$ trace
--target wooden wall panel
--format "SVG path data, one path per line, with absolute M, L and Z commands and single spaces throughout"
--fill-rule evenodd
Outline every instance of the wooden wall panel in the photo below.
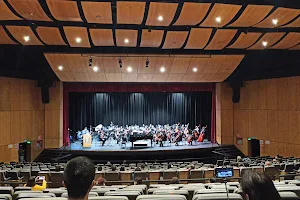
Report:
M 235 145 L 244 153 L 248 154 L 247 145 L 247 138 L 253 136 L 260 140 L 264 140 L 264 145 L 261 146 L 261 155 L 269 155 L 274 156 L 278 154 L 285 156 L 297 156 L 300 149 L 299 143 L 300 125 L 300 109 L 299 105 L 300 93 L 300 77 L 289 77 L 291 78 L 286 78 L 262 80 L 251 81 L 245 82 L 245 87 L 241 87 L 241 98 L 239 104 L 234 104 L 233 111 L 233 118 L 234 142 L 236 136 L 242 136 L 244 145 Z M 220 124 L 222 124 L 231 120 L 222 118 Z M 266 140 L 270 141 L 270 144 L 265 144 Z M 225 131 L 225 136 L 221 135 L 222 139 L 227 136 Z

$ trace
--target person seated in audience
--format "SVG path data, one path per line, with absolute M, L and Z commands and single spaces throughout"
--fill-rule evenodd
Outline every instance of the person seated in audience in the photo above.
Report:
M 136 167 L 135 170 L 136 171 L 142 171 L 140 167 Z
M 142 178 L 140 177 L 136 177 L 134 181 L 134 185 L 141 185 L 142 183 Z
M 265 164 L 265 166 L 272 166 L 272 162 L 268 161 L 266 161 Z
M 270 177 L 263 173 L 259 172 L 251 171 L 246 171 L 242 176 L 240 183 L 241 188 L 245 196 L 244 199 L 249 200 L 264 200 L 269 199 L 276 200 L 280 200 L 281 198 Z
M 123 166 L 121 166 L 120 169 L 120 171 L 125 171 L 125 167 Z
M 143 164 L 140 165 L 142 166 L 140 166 L 142 170 L 144 170 L 146 166 L 145 166 L 144 162 Z
M 72 159 L 66 164 L 63 176 L 63 183 L 64 185 L 67 189 L 68 195 L 68 199 L 71 200 L 88 200 L 88 195 L 95 183 L 94 179 L 95 175 L 95 169 L 94 165 L 90 159 L 89 158 L 80 156 Z
M 28 183 L 23 186 L 27 187 L 31 187 L 33 189 L 31 190 L 38 191 L 44 191 L 42 190 L 46 189 L 47 183 L 43 178 L 42 183 L 42 185 L 41 186 L 35 183 L 39 180 L 39 176 L 35 177 L 34 178 L 33 176 L 29 178 L 27 182 Z
M 172 168 L 173 167 L 172 164 L 169 163 L 168 165 L 168 169 Z
M 195 170 L 195 165 L 192 164 L 188 170 L 189 171 L 193 170 L 194 168 Z
M 116 166 L 114 165 L 111 166 L 111 171 L 116 171 Z
M 60 172 L 61 170 L 61 166 L 57 165 L 55 167 L 55 172 Z
M 170 184 L 179 184 L 179 180 L 178 177 L 173 177 L 170 182 Z
M 102 177 L 99 177 L 97 180 L 97 181 L 96 185 L 99 186 L 105 186 L 106 179 Z
M 238 163 L 241 162 L 242 162 L 242 157 L 241 156 L 237 156 L 237 159 L 236 159 Z
M 98 171 L 102 171 L 102 166 L 98 166 L 97 170 L 98 168 Z

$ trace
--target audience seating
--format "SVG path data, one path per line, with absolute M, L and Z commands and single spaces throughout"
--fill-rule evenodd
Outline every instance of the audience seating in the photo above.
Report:
M 192 200 L 227 200 L 228 198 L 227 199 L 227 194 L 225 193 L 217 193 L 215 194 L 198 194 L 194 196 Z M 242 196 L 238 194 L 231 193 L 229 194 L 228 195 L 229 199 L 232 200 L 243 200 Z

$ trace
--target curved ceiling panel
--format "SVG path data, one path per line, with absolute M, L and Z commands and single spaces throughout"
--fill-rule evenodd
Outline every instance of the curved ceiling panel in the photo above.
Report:
M 183 5 L 181 12 L 178 19 L 177 20 L 174 24 L 175 25 L 196 25 L 202 21 L 206 15 L 211 5 L 210 3 L 199 3 L 185 2 Z
M 249 27 L 258 23 L 266 17 L 273 8 L 273 6 L 259 5 L 248 5 L 243 12 L 239 18 L 231 24 L 228 26 L 235 27 Z
M 28 1 L 20 0 L 7 0 L 17 13 L 18 13 L 23 17 L 28 20 L 43 21 L 52 21 L 46 14 L 40 4 L 38 0 L 32 0 Z
M 199 25 L 202 27 L 222 27 L 229 23 L 234 17 L 238 12 L 242 6 L 240 5 L 222 4 L 216 3 L 213 7 L 206 19 Z
M 188 33 L 188 31 L 168 31 L 166 37 L 166 38 L 164 42 L 163 49 L 178 49 L 182 47 L 187 37 Z
M 207 46 L 206 46 L 205 50 L 220 50 L 224 48 L 225 48 L 235 35 L 237 31 L 238 30 L 226 30 L 218 29 L 213 37 L 213 38 Z
M 114 46 L 113 33 L 111 29 L 89 29 L 92 41 L 95 46 Z
M 44 45 L 40 41 L 35 35 L 31 28 L 27 26 L 6 26 L 6 27 L 15 39 L 21 43 L 23 45 Z
M 148 31 L 150 30 L 144 30 L 146 29 L 142 30 L 141 42 L 140 47 L 159 47 L 161 45 L 164 33 L 164 31 L 162 30 L 151 30 L 151 32 Z
M 121 1 L 117 1 L 117 23 L 120 24 L 141 24 L 143 20 L 144 16 L 145 7 L 146 3 L 144 2 L 135 2 Z
M 176 3 L 165 3 L 151 2 L 150 5 L 147 18 L 146 25 L 151 26 L 169 26 L 171 23 L 173 19 L 178 6 L 178 4 Z M 161 17 L 160 19 L 158 18 Z
M 63 28 L 67 39 L 71 47 L 90 47 L 90 44 L 87 31 L 87 28 L 83 27 L 74 27 L 64 26 Z
M 80 16 L 78 8 L 77 3 L 76 1 L 62 0 L 46 0 L 48 7 L 52 15 L 56 20 L 61 21 L 74 21 L 81 22 L 82 20 Z
M 212 32 L 212 29 L 210 28 L 192 28 L 190 32 L 189 37 L 187 43 L 185 47 L 185 49 L 202 49 L 205 47 L 209 40 Z M 201 37 L 198 36 L 202 35 L 201 36 Z
M 0 2 L 0 20 L 22 20 L 22 19 L 15 15 L 7 6 L 3 0 L 1 1 Z
M 116 42 L 117 46 L 134 47 L 136 47 L 137 43 L 138 30 L 131 30 L 117 29 L 116 32 Z
M 7 34 L 2 26 L 0 26 L 0 44 L 18 44 L 12 40 Z
M 283 37 L 285 33 L 276 32 L 274 33 L 267 33 L 263 35 L 259 41 L 249 48 L 247 49 L 252 50 L 260 50 L 265 49 L 273 45 L 277 42 Z
M 40 38 L 45 44 L 50 45 L 66 45 L 66 44 L 62 38 L 62 37 L 58 28 L 56 27 L 40 27 L 42 26 L 38 27 L 37 28 L 36 30 Z
M 241 33 L 240 35 L 235 42 L 231 45 L 226 48 L 242 49 L 245 49 L 253 45 L 259 38 L 262 34 L 263 33 L 259 33 L 252 32 L 248 33 Z
M 292 32 L 290 33 L 288 33 L 280 42 L 275 45 L 271 47 L 269 48 L 271 49 L 287 49 L 295 46 L 300 43 L 300 33 Z
M 86 19 L 88 23 L 93 23 L 108 24 L 112 24 L 112 20 L 111 3 L 109 2 L 81 2 L 83 11 Z
M 278 8 L 271 14 L 261 22 L 255 25 L 254 26 L 254 27 L 265 28 L 272 28 L 276 27 L 281 26 L 289 22 L 295 18 L 300 14 L 300 10 L 299 9 L 295 9 L 285 8 L 279 7 L 281 8 Z M 273 23 L 273 20 L 277 20 L 277 23 Z

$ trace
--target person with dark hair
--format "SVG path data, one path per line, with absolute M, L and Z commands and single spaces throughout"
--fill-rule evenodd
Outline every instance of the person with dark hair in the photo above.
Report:
M 121 166 L 120 169 L 120 171 L 125 171 L 125 167 L 123 166 Z
M 140 167 L 136 167 L 135 170 L 136 171 L 142 171 Z
M 134 185 L 141 185 L 142 183 L 142 178 L 140 177 L 136 177 L 134 181 Z
M 179 184 L 179 180 L 178 177 L 173 177 L 170 182 L 170 184 Z
M 105 186 L 106 179 L 101 177 L 100 176 L 97 180 L 97 181 L 96 185 L 99 186 Z
M 116 169 L 117 169 L 115 165 L 112 165 L 111 167 L 111 171 L 116 171 Z
M 217 182 L 215 178 L 211 177 L 213 178 L 210 178 L 210 183 L 216 183 Z
M 80 156 L 72 159 L 66 165 L 63 176 L 64 181 L 63 183 L 66 188 L 67 188 L 68 195 L 68 199 L 87 200 L 88 200 L 88 194 L 93 186 L 94 185 L 95 169 L 93 162 L 89 159 L 89 158 Z
M 140 167 L 141 167 L 142 170 L 144 170 L 146 166 L 145 165 L 143 162 Z
M 102 166 L 98 166 L 97 170 L 98 168 L 98 171 L 102 171 Z
M 266 200 L 264 199 L 280 200 L 281 198 L 272 181 L 269 176 L 263 173 L 259 172 L 252 171 L 248 171 L 243 174 L 241 179 L 240 182 L 241 188 L 244 194 L 246 199 L 251 200 Z
M 27 182 L 24 186 L 26 187 L 30 187 L 33 189 L 31 190 L 40 191 L 44 191 L 42 190 L 46 189 L 47 183 L 43 178 L 42 185 L 43 186 L 41 186 L 35 183 L 39 180 L 40 177 L 39 176 L 35 177 L 33 176 L 29 178 Z

